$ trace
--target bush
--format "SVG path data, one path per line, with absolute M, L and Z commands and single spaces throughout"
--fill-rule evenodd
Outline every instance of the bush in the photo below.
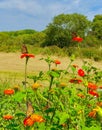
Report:
M 98 61 L 102 60 L 102 51 L 100 50 L 98 49 L 100 48 L 83 48 L 81 49 L 82 55 L 82 56 L 86 58 L 93 59 L 96 61 Z
M 83 46 L 86 47 L 99 47 L 102 43 L 102 41 L 101 41 L 95 37 L 93 36 L 89 36 L 85 37 L 85 38 Z

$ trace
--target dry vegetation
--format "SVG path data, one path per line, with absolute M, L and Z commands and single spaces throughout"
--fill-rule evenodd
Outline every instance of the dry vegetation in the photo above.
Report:
M 18 53 L 0 53 L 0 72 L 20 72 L 20 73 L 24 71 L 24 67 L 25 59 L 21 59 L 20 56 L 22 54 Z M 44 61 L 43 61 L 39 59 L 47 57 L 44 55 L 45 56 L 41 55 L 35 55 L 35 58 L 34 59 L 30 59 L 28 65 L 28 71 L 30 72 L 34 71 L 35 72 L 42 71 L 46 71 L 48 68 L 47 63 Z M 51 56 L 53 60 L 54 59 L 59 59 L 61 62 L 60 66 L 59 64 L 59 69 L 65 69 L 69 63 L 70 61 L 71 60 L 67 57 L 63 57 Z M 85 60 L 88 60 L 91 64 L 92 62 L 92 65 L 98 68 L 101 68 L 102 64 L 102 62 L 95 62 L 91 60 L 87 59 Z M 83 62 L 81 59 L 74 59 L 76 60 L 72 63 L 75 64 L 76 64 L 80 66 L 84 63 Z

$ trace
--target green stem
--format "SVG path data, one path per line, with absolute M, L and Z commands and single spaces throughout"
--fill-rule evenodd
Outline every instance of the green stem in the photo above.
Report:
M 52 75 L 51 78 L 51 79 L 48 92 L 48 99 L 50 102 L 50 91 L 52 86 L 53 80 L 54 79 Z M 48 107 L 48 103 L 47 101 L 47 105 Z
M 24 82 L 24 86 L 26 90 L 27 77 L 27 69 L 28 57 L 26 57 L 25 68 L 25 73 Z
M 37 92 L 37 96 L 46 101 L 47 103 L 52 104 L 52 102 L 51 102 L 40 94 L 41 93 Z
M 56 108 L 53 112 L 50 122 L 50 124 L 51 124 L 55 115 L 56 110 Z
M 80 43 L 78 43 L 78 52 L 79 50 L 81 60 L 83 61 L 82 54 L 81 50 Z
M 52 76 L 51 75 L 51 79 L 48 92 L 48 101 L 50 101 L 50 92 L 53 82 L 54 77 Z M 49 106 L 49 102 L 47 102 L 47 106 Z M 47 118 L 49 114 L 50 113 L 47 113 Z M 49 122 L 46 122 L 46 126 L 47 124 Z M 52 118 L 53 118 L 53 117 L 52 116 Z
M 24 83 L 24 87 L 26 94 L 26 105 L 28 101 L 28 93 L 26 88 L 27 80 L 27 67 L 28 59 L 30 58 L 26 57 L 25 66 L 25 72 Z
M 54 79 L 52 75 L 51 78 L 51 79 L 49 87 L 49 91 L 50 91 L 52 86 L 53 80 Z
M 26 86 L 27 78 L 27 64 L 25 64 L 25 75 L 24 86 L 26 90 Z

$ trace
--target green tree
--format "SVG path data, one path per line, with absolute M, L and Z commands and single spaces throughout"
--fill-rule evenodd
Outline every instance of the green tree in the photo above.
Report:
M 2 44 L 6 42 L 9 38 L 9 37 L 8 33 L 2 32 L 0 32 L 0 44 Z
M 40 46 L 45 40 L 46 34 L 43 32 L 37 32 L 33 34 L 32 35 L 33 45 L 38 46 Z
M 42 44 L 44 42 L 46 34 L 45 36 L 45 33 L 41 32 L 37 32 L 33 34 L 25 34 L 21 35 L 22 39 L 23 39 L 23 43 L 26 44 L 37 46 L 41 46 L 39 45 Z
M 27 29 L 23 30 L 13 31 L 8 32 L 9 35 L 13 37 L 19 36 L 20 35 L 29 34 L 33 34 L 37 32 L 37 31 L 29 29 Z
M 95 15 L 95 16 L 92 23 L 92 31 L 95 36 L 99 39 L 102 39 L 102 15 Z
M 88 29 L 90 25 L 90 21 L 87 20 L 86 16 L 80 14 L 76 14 L 77 13 L 73 14 L 61 14 L 57 16 L 54 17 L 53 22 L 48 25 L 46 31 L 46 39 L 44 44 L 42 45 L 48 46 L 52 45 L 56 45 L 62 48 L 66 46 L 70 46 L 72 37 L 72 34 L 80 35 L 80 36 L 84 37 L 85 34 L 87 29 Z

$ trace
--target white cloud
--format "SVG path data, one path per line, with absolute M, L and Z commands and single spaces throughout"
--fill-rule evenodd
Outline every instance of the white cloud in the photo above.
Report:
M 8 1 L 4 1 L 0 2 L 0 8 L 7 9 L 13 9 L 27 12 L 32 13 L 33 13 L 41 11 L 41 6 L 39 5 L 40 4 L 35 1 L 31 0 L 26 0 L 28 1 L 24 0 L 6 0 Z

